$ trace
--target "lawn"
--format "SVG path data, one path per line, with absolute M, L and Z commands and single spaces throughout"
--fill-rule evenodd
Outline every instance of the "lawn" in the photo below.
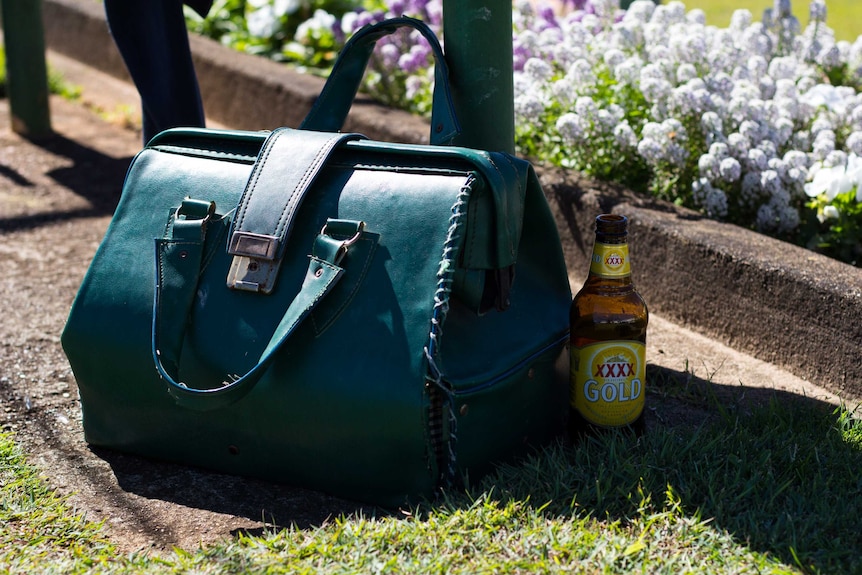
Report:
M 257 537 L 243 535 L 216 545 L 155 555 L 122 556 L 102 534 L 101 527 L 81 517 L 47 488 L 37 469 L 26 463 L 12 436 L 0 435 L 0 573 L 325 573 L 463 573 L 528 574 L 539 573 L 679 573 L 718 574 L 860 573 L 862 538 L 857 522 L 862 510 L 858 470 L 862 467 L 862 423 L 846 413 L 787 398 L 750 411 L 712 403 L 714 419 L 697 428 L 657 426 L 639 439 L 621 434 L 594 438 L 576 448 L 554 445 L 522 463 L 502 468 L 479 484 L 422 507 L 397 513 L 339 517 L 309 529 L 294 528 Z M 652 381 L 658 397 L 668 394 L 694 405 L 710 399 L 662 381 Z
M 707 24 L 723 27 L 728 27 L 731 16 L 735 10 L 744 8 L 751 11 L 756 21 L 760 21 L 764 10 L 773 6 L 773 2 L 769 0 L 689 0 L 684 2 L 688 10 L 699 8 L 707 14 Z M 862 32 L 862 3 L 858 0 L 827 0 L 827 23 L 836 33 L 836 38 L 840 40 L 854 41 Z M 803 27 L 807 25 L 809 19 L 808 12 L 809 3 L 804 0 L 796 0 L 792 2 L 794 15 L 799 19 Z

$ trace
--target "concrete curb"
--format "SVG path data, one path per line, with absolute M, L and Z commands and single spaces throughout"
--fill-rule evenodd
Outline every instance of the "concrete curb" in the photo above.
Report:
M 636 282 L 652 311 L 809 380 L 845 398 L 862 398 L 862 365 L 854 361 L 862 341 L 862 270 L 734 226 L 704 219 L 697 214 L 662 202 L 641 198 L 625 190 L 592 182 L 561 170 L 540 170 L 543 186 L 555 213 L 574 286 L 584 275 L 593 237 L 593 218 L 598 212 L 609 211 L 630 216 Z M 266 129 L 281 125 L 298 126 L 322 87 L 323 81 L 261 58 L 235 52 L 208 39 L 192 37 L 192 46 L 208 118 L 236 129 Z M 128 77 L 107 30 L 101 4 L 88 0 L 44 0 L 45 40 L 50 49 L 123 79 Z M 419 118 L 360 99 L 354 105 L 344 130 L 361 132 L 373 139 L 406 142 L 427 142 L 428 124 Z

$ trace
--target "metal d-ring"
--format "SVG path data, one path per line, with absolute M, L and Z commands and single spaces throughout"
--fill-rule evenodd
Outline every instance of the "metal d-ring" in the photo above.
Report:
M 208 202 L 206 215 L 202 218 L 197 218 L 197 220 L 201 222 L 202 225 L 206 225 L 215 213 L 216 207 L 216 203 L 213 201 Z M 179 207 L 177 207 L 174 213 L 174 220 L 179 220 L 181 215 L 185 219 L 187 219 L 189 214 L 181 213 L 186 201 L 194 201 L 189 197 L 187 196 Z
M 337 260 L 339 260 L 344 257 L 350 247 L 356 243 L 361 237 L 365 227 L 365 222 L 360 220 L 357 224 L 357 230 L 355 234 L 348 239 L 343 241 L 338 249 Z M 326 230 L 328 225 L 328 221 L 320 231 L 320 235 L 327 235 Z

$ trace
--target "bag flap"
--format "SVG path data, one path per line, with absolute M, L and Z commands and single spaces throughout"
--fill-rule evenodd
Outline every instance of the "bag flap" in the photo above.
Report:
M 228 253 L 235 257 L 227 281 L 229 288 L 266 293 L 272 292 L 284 251 L 284 247 L 292 231 L 297 210 L 332 152 L 345 141 L 363 138 L 357 134 L 326 133 L 282 128 L 272 132 L 263 145 L 237 208 L 228 239 Z

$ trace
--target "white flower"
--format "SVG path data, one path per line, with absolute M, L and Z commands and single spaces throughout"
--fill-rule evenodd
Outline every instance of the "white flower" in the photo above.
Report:
M 572 82 L 573 86 L 582 86 L 585 84 L 593 82 L 593 74 L 592 67 L 586 59 L 580 58 L 573 62 L 566 72 L 566 79 Z
M 833 44 L 833 45 L 825 47 L 816 55 L 816 62 L 825 68 L 838 68 L 841 64 L 841 54 L 838 46 Z
M 723 124 L 720 116 L 716 112 L 708 111 L 701 116 L 701 125 L 704 133 L 711 134 L 720 134 L 723 130 Z
M 613 48 L 604 53 L 603 58 L 604 63 L 607 65 L 608 69 L 613 70 L 622 63 L 626 60 L 626 56 L 624 52 L 619 49 Z
M 524 66 L 524 73 L 526 74 L 534 80 L 538 82 L 548 81 L 553 76 L 553 70 L 550 64 L 549 64 L 543 60 L 534 57 L 527 60 Z
M 769 195 L 774 195 L 779 193 L 782 189 L 781 182 L 778 174 L 775 170 L 767 169 L 761 173 L 761 189 Z
M 740 125 L 738 131 L 741 134 L 750 141 L 757 141 L 761 139 L 762 133 L 760 124 L 756 121 L 748 120 L 744 120 Z
M 740 179 L 741 173 L 741 165 L 735 158 L 727 157 L 720 161 L 719 168 L 719 173 L 722 179 L 727 182 L 734 182 Z
M 279 29 L 279 22 L 275 13 L 273 6 L 269 4 L 264 4 L 247 14 L 246 19 L 246 25 L 250 34 L 254 36 L 263 37 L 269 37 L 274 35 Z
M 753 55 L 746 61 L 746 66 L 751 75 L 751 77 L 756 79 L 767 74 L 770 64 L 764 56 L 760 55 Z
M 823 160 L 835 149 L 835 142 L 834 133 L 830 131 L 822 131 L 817 136 L 812 146 L 812 153 L 814 157 Z M 829 137 L 830 133 L 832 137 Z
M 862 156 L 854 154 L 850 154 L 847 159 L 845 177 L 850 181 L 851 185 L 856 187 L 856 201 L 858 202 L 862 201 Z
M 764 139 L 759 142 L 757 148 L 764 152 L 767 159 L 772 159 L 777 157 L 777 150 L 774 143 L 770 140 Z
M 621 148 L 636 148 L 638 143 L 638 139 L 636 134 L 627 121 L 623 120 L 622 122 L 616 125 L 613 132 L 615 141 Z
M 786 153 L 782 159 L 789 166 L 797 168 L 808 168 L 808 155 L 799 150 L 791 150 Z
M 845 147 L 853 154 L 857 156 L 862 156 L 862 131 L 853 131 L 847 138 L 845 142 Z
M 701 178 L 692 183 L 692 195 L 696 203 L 701 206 L 709 217 L 720 218 L 727 215 L 728 207 L 728 202 L 726 193 L 722 190 L 713 186 L 707 178 Z
M 737 132 L 733 132 L 727 138 L 727 143 L 730 154 L 740 160 L 747 160 L 749 150 L 751 146 L 751 142 L 744 136 Z
M 709 89 L 725 98 L 727 98 L 732 92 L 734 88 L 734 81 L 728 73 L 722 71 L 709 77 L 707 81 Z
M 749 27 L 753 19 L 752 13 L 746 9 L 737 9 L 732 13 L 730 27 L 735 30 L 743 30 Z
M 777 144 L 782 145 L 789 141 L 793 134 L 794 127 L 793 123 L 789 118 L 782 117 L 777 119 L 774 126 L 774 137 Z
M 519 121 L 526 123 L 537 123 L 544 111 L 545 107 L 540 98 L 534 94 L 529 93 L 525 93 L 515 98 L 514 106 L 515 114 Z
M 636 0 L 630 4 L 630 5 L 623 18 L 623 22 L 632 22 L 645 23 L 650 20 L 656 7 L 655 3 L 650 0 Z
M 835 111 L 842 109 L 845 105 L 844 99 L 841 92 L 834 86 L 827 84 L 818 84 L 813 87 L 801 95 L 799 99 L 804 102 L 816 107 L 822 106 Z
M 688 81 L 697 77 L 697 71 L 693 63 L 688 62 L 684 62 L 677 67 L 676 76 L 677 82 L 682 83 L 688 82 Z
M 275 13 L 280 17 L 288 14 L 292 14 L 301 8 L 302 3 L 301 0 L 275 0 L 274 5 Z
M 747 166 L 749 170 L 756 171 L 761 171 L 768 168 L 768 159 L 765 153 L 758 148 L 753 148 L 748 151 L 747 158 Z
M 617 120 L 609 110 L 605 109 L 599 109 L 596 114 L 596 127 L 603 133 L 613 132 L 617 124 Z
M 631 52 L 638 50 L 644 45 L 645 40 L 643 26 L 641 23 L 624 20 L 614 26 L 613 35 L 614 40 L 613 42 L 619 49 Z
M 818 220 L 822 223 L 830 219 L 838 219 L 840 215 L 839 210 L 835 206 L 831 205 L 826 205 L 821 212 L 817 214 Z
M 804 192 L 804 185 L 808 178 L 808 170 L 803 167 L 792 167 L 787 170 L 785 179 L 784 180 L 785 184 L 791 188 L 794 192 L 799 193 Z
M 313 30 L 330 30 L 334 28 L 337 20 L 335 16 L 321 9 L 317 9 L 313 14 L 312 18 L 305 20 L 297 27 L 296 38 L 304 38 L 313 37 Z
M 816 197 L 824 193 L 830 202 L 839 194 L 848 192 L 853 188 L 854 184 L 853 180 L 846 175 L 845 166 L 841 165 L 829 167 L 819 167 L 814 174 L 812 181 L 804 186 L 805 193 L 810 197 Z
M 845 166 L 847 163 L 847 155 L 844 151 L 840 150 L 832 150 L 823 161 L 824 166 L 830 167 L 833 166 Z
M 775 0 L 775 13 L 778 18 L 788 18 L 792 16 L 791 5 L 790 0 Z
M 723 142 L 716 142 L 711 144 L 709 149 L 709 153 L 719 159 L 727 158 L 730 152 L 729 148 L 727 144 Z
M 577 115 L 572 113 L 567 113 L 560 116 L 556 123 L 555 127 L 566 144 L 572 146 L 580 143 L 584 135 L 585 131 L 581 118 Z
M 759 54 L 764 55 L 769 55 L 772 49 L 772 42 L 765 29 L 762 23 L 754 23 L 743 30 L 740 44 L 747 53 Z
M 708 153 L 701 156 L 698 161 L 698 167 L 701 176 L 710 179 L 715 178 L 719 173 L 719 167 L 720 161 L 714 156 Z
M 597 115 L 599 108 L 596 102 L 591 98 L 587 96 L 581 96 L 576 101 L 574 109 L 575 113 L 586 118 L 591 119 Z
M 775 58 L 769 63 L 768 70 L 769 75 L 775 80 L 784 79 L 795 79 L 797 75 L 797 70 L 799 67 L 799 63 L 795 57 L 789 56 L 785 57 L 779 57 Z
M 631 56 L 613 68 L 613 74 L 615 79 L 622 84 L 634 84 L 639 81 L 641 69 L 644 67 L 644 63 L 639 56 Z
M 654 140 L 649 138 L 642 138 L 640 142 L 638 143 L 637 148 L 638 153 L 650 164 L 658 164 L 662 157 L 662 146 Z
M 696 8 L 688 12 L 686 16 L 686 20 L 692 24 L 705 25 L 706 23 L 706 14 L 702 9 Z

